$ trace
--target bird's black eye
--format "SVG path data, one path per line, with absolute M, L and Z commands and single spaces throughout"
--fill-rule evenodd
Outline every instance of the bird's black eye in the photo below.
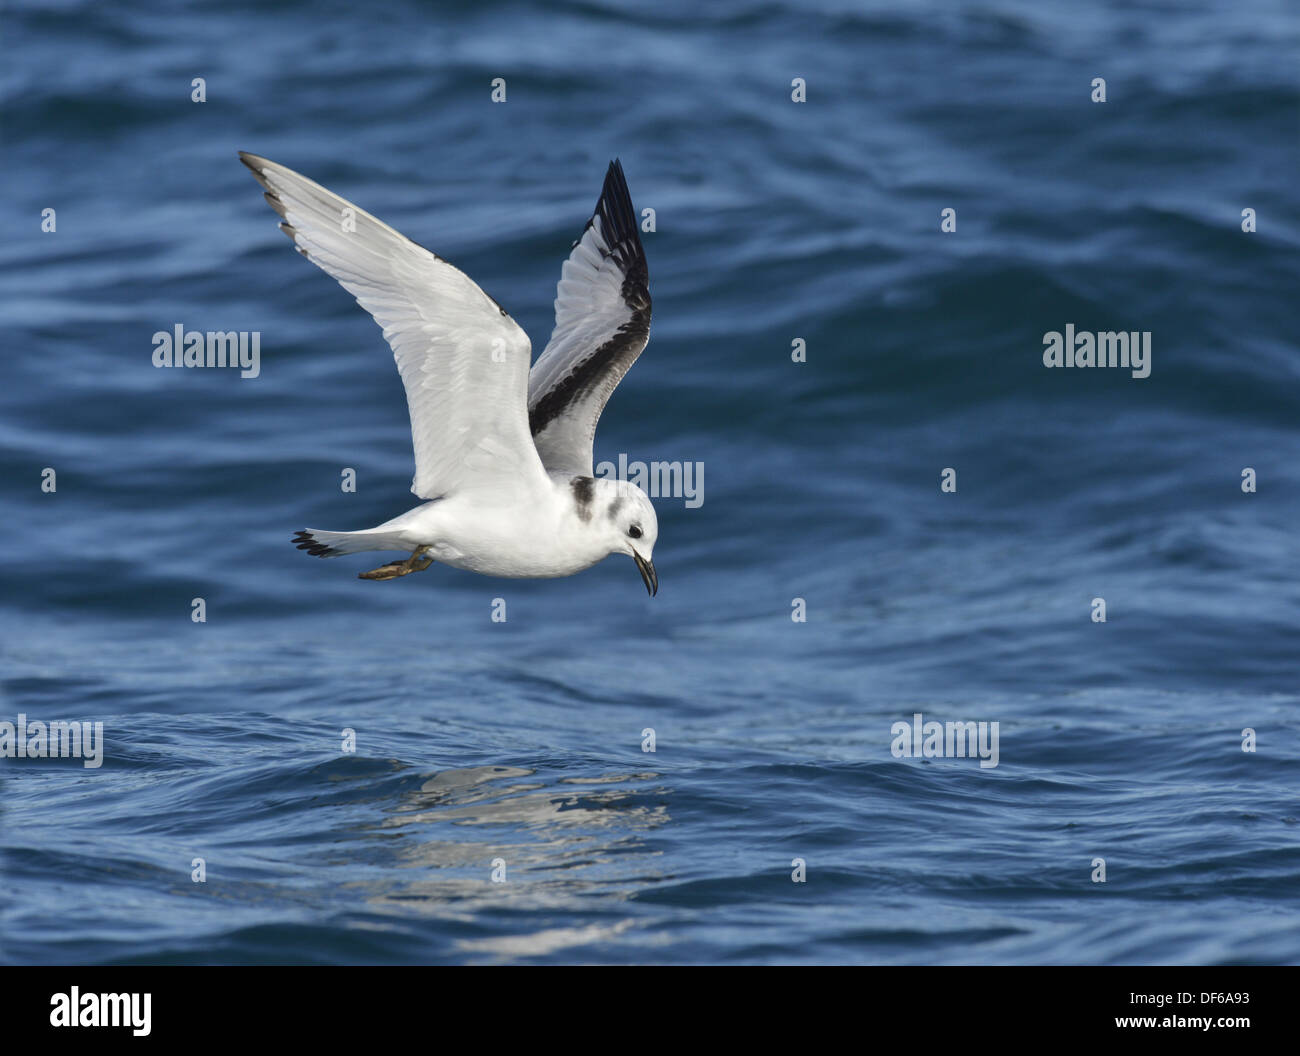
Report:
M 628 528 L 628 532 L 629 536 L 635 539 L 642 537 L 643 533 L 641 527 L 638 525 L 634 524 Z

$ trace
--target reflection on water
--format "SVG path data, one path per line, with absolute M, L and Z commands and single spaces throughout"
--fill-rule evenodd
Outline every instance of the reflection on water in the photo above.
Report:
M 402 835 L 391 848 L 395 858 L 382 890 L 372 890 L 367 900 L 373 907 L 469 921 L 489 906 L 506 911 L 581 911 L 588 916 L 607 902 L 611 921 L 577 927 L 555 927 L 562 919 L 540 918 L 537 931 L 466 940 L 458 944 L 467 951 L 508 956 L 541 955 L 610 938 L 634 925 L 624 905 L 633 892 L 665 878 L 656 863 L 662 852 L 646 845 L 644 836 L 667 821 L 666 790 L 653 772 L 608 773 L 597 776 L 538 779 L 534 769 L 491 765 L 441 771 L 401 797 L 378 828 L 382 833 Z

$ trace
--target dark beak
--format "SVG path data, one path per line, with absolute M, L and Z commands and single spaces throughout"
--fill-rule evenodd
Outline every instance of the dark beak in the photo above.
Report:
M 657 575 L 653 563 L 643 558 L 640 554 L 633 550 L 633 556 L 646 587 L 649 595 L 653 597 L 657 594 L 658 586 Z

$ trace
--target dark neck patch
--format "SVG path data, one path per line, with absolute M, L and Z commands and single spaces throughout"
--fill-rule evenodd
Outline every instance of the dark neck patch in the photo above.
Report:
M 592 506 L 594 499 L 594 477 L 575 476 L 571 480 L 571 489 L 574 499 L 578 516 L 583 522 L 589 522 L 592 517 Z

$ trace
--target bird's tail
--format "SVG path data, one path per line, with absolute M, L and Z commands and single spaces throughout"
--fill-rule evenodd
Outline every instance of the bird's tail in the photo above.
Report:
M 402 541 L 400 532 L 371 529 L 352 532 L 332 532 L 317 530 L 301 530 L 295 533 L 294 540 L 298 548 L 318 557 L 333 557 L 357 552 L 392 550 L 411 552 L 415 547 Z

